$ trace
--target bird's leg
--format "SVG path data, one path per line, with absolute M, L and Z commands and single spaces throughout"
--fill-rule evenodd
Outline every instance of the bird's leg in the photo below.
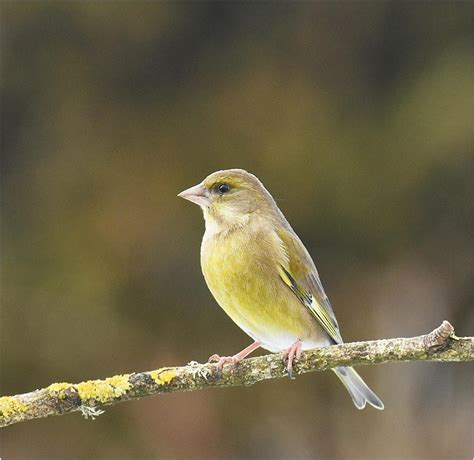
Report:
M 282 356 L 283 362 L 287 361 L 287 369 L 290 379 L 294 379 L 293 374 L 293 362 L 296 358 L 296 362 L 300 359 L 302 350 L 302 343 L 299 338 L 295 343 L 292 344 L 290 348 L 283 352 Z
M 238 353 L 232 356 L 222 357 L 217 354 L 212 355 L 208 360 L 208 362 L 217 361 L 217 367 L 220 371 L 225 363 L 234 363 L 238 362 L 242 360 L 255 350 L 261 346 L 261 342 L 256 341 L 248 346 Z

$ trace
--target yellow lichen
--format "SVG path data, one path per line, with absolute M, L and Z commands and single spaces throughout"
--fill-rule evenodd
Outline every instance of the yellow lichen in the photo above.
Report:
M 114 390 L 116 397 L 121 396 L 127 392 L 131 387 L 129 380 L 130 374 L 121 374 L 123 375 L 118 375 L 105 379 L 108 384 L 113 386 L 115 390 Z
M 124 374 L 122 375 L 118 375 L 102 380 L 94 380 L 82 382 L 75 386 L 82 401 L 92 399 L 104 403 L 123 395 L 132 387 L 128 380 L 130 376 L 129 374 Z
M 7 418 L 23 412 L 27 409 L 27 405 L 23 403 L 12 397 L 4 396 L 6 397 L 0 397 L 0 412 L 1 416 Z
M 50 385 L 49 384 L 48 390 L 51 395 L 60 399 L 63 399 L 67 397 L 65 390 L 72 387 L 72 384 L 64 382 L 60 382 L 62 383 L 54 383 Z
M 177 375 L 175 371 L 167 369 L 160 369 L 153 371 L 149 372 L 149 374 L 157 385 L 163 385 L 171 382 Z

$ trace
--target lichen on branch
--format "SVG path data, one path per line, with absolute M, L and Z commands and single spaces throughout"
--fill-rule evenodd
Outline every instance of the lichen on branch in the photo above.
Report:
M 238 363 L 225 365 L 222 371 L 218 371 L 215 364 L 200 364 L 195 361 L 180 367 L 168 367 L 150 371 L 118 375 L 102 379 L 85 381 L 77 384 L 63 382 L 52 384 L 45 388 L 14 396 L 0 397 L 0 427 L 33 419 L 79 411 L 87 418 L 94 418 L 101 414 L 106 406 L 147 396 L 177 391 L 192 391 L 206 388 L 245 385 L 251 385 L 263 380 L 286 377 L 287 373 L 279 354 L 271 354 L 244 360 Z M 457 337 L 451 324 L 445 320 L 440 326 L 428 334 L 411 338 L 398 338 L 341 344 L 303 352 L 294 369 L 295 375 L 316 371 L 323 371 L 339 366 L 352 366 L 411 361 L 430 361 L 463 362 L 474 361 L 474 337 Z

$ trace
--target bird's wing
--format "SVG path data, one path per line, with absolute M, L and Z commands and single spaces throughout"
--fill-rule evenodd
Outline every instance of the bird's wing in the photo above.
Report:
M 342 338 L 339 331 L 339 327 L 330 303 L 321 283 L 317 270 L 309 254 L 301 241 L 291 228 L 278 230 L 277 232 L 287 255 L 287 260 L 281 261 L 277 267 L 280 276 L 283 281 L 292 291 L 303 305 L 309 309 L 312 314 L 332 339 L 337 343 L 342 343 Z

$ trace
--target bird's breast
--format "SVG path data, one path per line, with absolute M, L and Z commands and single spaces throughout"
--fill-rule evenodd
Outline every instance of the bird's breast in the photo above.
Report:
M 272 351 L 282 350 L 288 347 L 299 338 L 314 336 L 314 322 L 306 310 L 281 280 L 276 267 L 285 255 L 281 253 L 281 246 L 271 232 L 261 232 L 255 233 L 238 231 L 226 236 L 205 236 L 201 249 L 201 261 L 202 269 L 207 285 L 218 303 L 238 326 L 254 339 L 264 343 L 264 347 Z
M 246 235 L 245 232 L 236 231 L 230 235 L 207 238 L 203 240 L 201 252 L 201 263 L 204 276 L 209 288 L 217 300 L 226 311 L 233 308 L 251 308 L 249 304 L 259 304 L 266 299 L 261 298 L 271 296 L 271 284 L 278 281 L 274 263 L 275 255 L 271 255 L 272 247 L 269 241 L 269 235 Z

